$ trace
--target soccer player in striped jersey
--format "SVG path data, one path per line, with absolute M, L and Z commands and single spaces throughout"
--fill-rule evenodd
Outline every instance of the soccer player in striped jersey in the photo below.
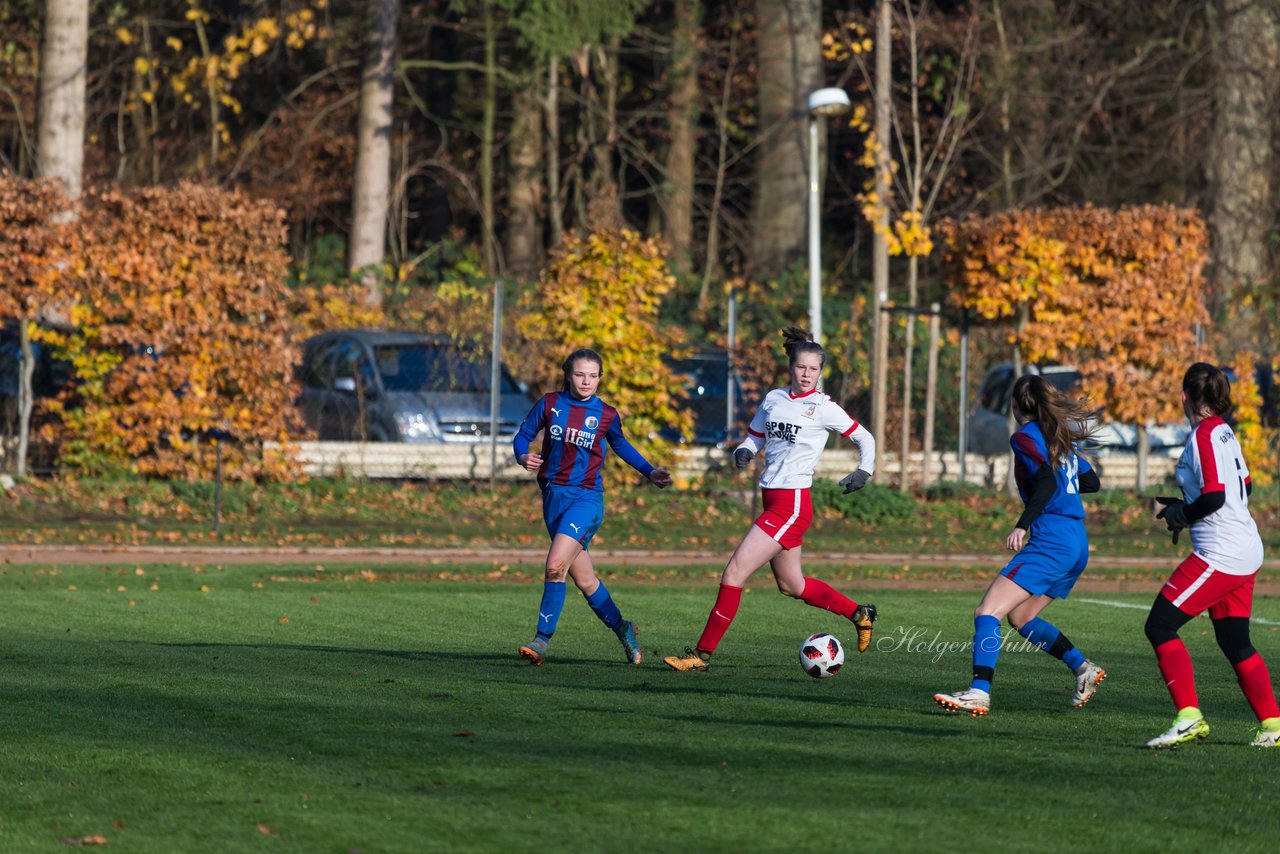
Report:
M 975 611 L 971 683 L 969 689 L 949 694 L 935 694 L 933 700 L 948 711 L 966 711 L 975 717 L 989 714 L 991 685 L 1001 646 L 1001 620 L 1007 617 L 1011 626 L 1035 646 L 1063 662 L 1076 677 L 1071 706 L 1078 709 L 1088 702 L 1105 676 L 1105 670 L 1086 658 L 1058 628 L 1038 615 L 1054 600 L 1067 597 L 1088 562 L 1088 543 L 1080 494 L 1099 491 L 1101 481 L 1087 460 L 1076 452 L 1077 444 L 1089 437 L 1087 401 L 1068 397 L 1038 375 L 1025 375 L 1016 380 L 1010 400 L 1020 428 L 1011 437 L 1017 485 L 1025 508 L 1006 540 L 1006 548 L 1017 553 L 991 583 Z
M 875 471 L 875 443 L 872 435 L 818 388 L 826 353 L 807 331 L 792 326 L 782 332 L 790 364 L 791 386 L 772 390 L 765 397 L 750 424 L 747 437 L 734 452 L 735 465 L 743 468 L 763 448 L 766 466 L 760 481 L 763 509 L 737 547 L 722 574 L 719 590 L 705 627 L 696 645 L 663 661 L 677 671 L 704 670 L 737 613 L 744 584 L 756 570 L 768 562 L 780 592 L 854 621 L 860 653 L 868 648 L 877 611 L 875 605 L 856 603 L 824 582 L 805 575 L 801 563 L 801 540 L 812 519 L 810 488 L 817 462 L 831 431 L 851 439 L 859 447 L 860 468 L 840 481 L 846 494 L 863 487 Z
M 673 482 L 667 470 L 652 466 L 625 438 L 619 413 L 595 395 L 602 377 L 602 357 L 592 349 L 577 349 L 563 362 L 564 388 L 559 392 L 546 395 L 534 405 L 512 441 L 517 462 L 529 472 L 536 472 L 542 499 L 544 521 L 552 541 L 546 558 L 543 591 L 534 639 L 518 649 L 519 654 L 539 667 L 544 661 L 564 605 L 567 573 L 601 621 L 618 636 L 628 662 L 637 666 L 643 659 L 635 622 L 624 620 L 605 585 L 598 579 L 587 547 L 604 520 L 603 468 L 608 448 L 661 489 Z M 529 446 L 540 431 L 543 436 L 541 450 L 532 453 Z
M 1255 578 L 1263 559 L 1263 544 L 1247 504 L 1252 485 L 1239 443 L 1223 417 L 1231 410 L 1230 382 L 1220 369 L 1205 363 L 1195 363 L 1184 374 L 1181 401 L 1193 430 L 1174 472 L 1184 498 L 1161 498 L 1156 518 L 1164 521 L 1176 544 L 1180 531 L 1189 528 L 1192 550 L 1161 589 L 1150 610 L 1145 627 L 1177 714 L 1171 728 L 1147 742 L 1149 748 L 1168 748 L 1209 736 L 1209 726 L 1199 708 L 1191 658 L 1177 631 L 1207 608 L 1219 647 L 1235 671 L 1240 688 L 1260 723 L 1251 745 L 1268 749 L 1280 746 L 1280 713 L 1266 664 L 1250 641 L 1250 624 Z

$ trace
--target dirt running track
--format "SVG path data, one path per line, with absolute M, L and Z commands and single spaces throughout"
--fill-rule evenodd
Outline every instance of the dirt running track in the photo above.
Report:
M 20 545 L 0 544 L 0 565 L 99 565 L 172 563 L 210 565 L 382 565 L 427 564 L 494 564 L 541 565 L 546 551 L 536 549 L 482 549 L 282 547 L 227 546 L 223 547 L 183 546 L 149 546 Z M 852 568 L 859 565 L 898 566 L 917 568 L 967 567 L 996 569 L 1007 557 L 999 553 L 981 554 L 827 553 L 805 555 L 808 566 L 839 565 Z M 598 567 L 607 573 L 611 567 L 718 566 L 727 558 L 724 552 L 692 551 L 599 550 L 591 553 Z M 932 589 L 981 589 L 989 581 L 989 572 L 973 579 L 929 578 L 927 570 L 922 578 L 868 579 L 869 586 Z M 1155 571 L 1173 570 L 1175 554 L 1164 557 L 1091 557 L 1091 567 Z M 1155 592 L 1150 576 L 1131 579 L 1090 579 L 1087 572 L 1076 588 L 1081 591 L 1112 592 Z M 1280 595 L 1280 560 L 1270 559 L 1265 562 L 1256 586 L 1258 595 Z

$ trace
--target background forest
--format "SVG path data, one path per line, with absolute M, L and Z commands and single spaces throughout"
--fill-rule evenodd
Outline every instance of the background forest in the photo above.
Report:
M 1004 0 L 823 4 L 815 0 L 506 0 L 454 2 L 20 0 L 0 3 L 0 165 L 6 236 L 0 240 L 1 314 L 15 321 L 54 320 L 41 334 L 72 355 L 82 383 L 76 399 L 47 403 L 46 435 L 60 435 L 66 461 L 150 459 L 143 470 L 188 475 L 200 467 L 185 437 L 221 425 L 258 440 L 299 436 L 286 391 L 297 344 L 308 333 L 336 325 L 379 324 L 487 339 L 496 281 L 506 307 L 507 358 L 534 387 L 549 387 L 570 344 L 595 344 L 630 368 L 603 390 L 655 424 L 678 418 L 668 405 L 679 384 L 656 356 L 698 343 L 727 344 L 727 298 L 736 297 L 739 368 L 754 389 L 779 377 L 778 328 L 807 320 L 809 93 L 827 86 L 846 90 L 851 110 L 816 122 L 821 138 L 821 268 L 828 390 L 897 447 L 920 447 L 927 318 L 899 310 L 886 316 L 887 412 L 871 411 L 876 306 L 943 306 L 942 384 L 955 385 L 962 311 L 973 321 L 975 377 L 992 361 L 1075 363 L 1110 417 L 1141 422 L 1177 416 L 1168 391 L 1195 354 L 1238 365 L 1246 416 L 1258 421 L 1255 454 L 1269 445 L 1250 364 L 1269 364 L 1273 350 L 1280 11 L 1277 0 Z M 938 399 L 937 444 L 954 443 L 959 404 L 951 394 Z M 83 60 L 61 75 L 52 65 L 69 34 L 82 40 Z M 67 208 L 38 178 L 59 178 L 78 207 Z M 142 341 L 173 356 L 160 361 L 137 353 Z M 273 471 L 276 463 L 258 458 L 245 472 Z

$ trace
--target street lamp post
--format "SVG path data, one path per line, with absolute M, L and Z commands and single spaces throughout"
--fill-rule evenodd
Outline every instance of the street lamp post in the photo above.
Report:
M 851 104 L 846 92 L 839 88 L 824 88 L 812 92 L 808 97 L 809 163 L 808 250 L 809 272 L 809 327 L 815 341 L 822 343 L 822 315 L 820 241 L 820 194 L 819 119 L 844 114 L 850 109 Z

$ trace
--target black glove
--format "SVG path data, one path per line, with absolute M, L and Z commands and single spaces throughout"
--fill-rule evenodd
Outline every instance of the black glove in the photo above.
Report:
M 844 494 L 849 494 L 864 487 L 872 475 L 865 470 L 859 469 L 840 480 L 840 485 L 844 486 Z
M 1172 534 L 1172 542 L 1176 545 L 1181 531 L 1190 525 L 1185 512 L 1185 504 L 1182 500 L 1174 498 L 1157 497 L 1156 501 L 1164 505 L 1157 514 L 1157 518 L 1165 521 L 1168 529 Z
M 750 462 L 755 455 L 749 448 L 741 447 L 734 451 L 733 456 L 734 465 L 738 468 L 745 468 Z

